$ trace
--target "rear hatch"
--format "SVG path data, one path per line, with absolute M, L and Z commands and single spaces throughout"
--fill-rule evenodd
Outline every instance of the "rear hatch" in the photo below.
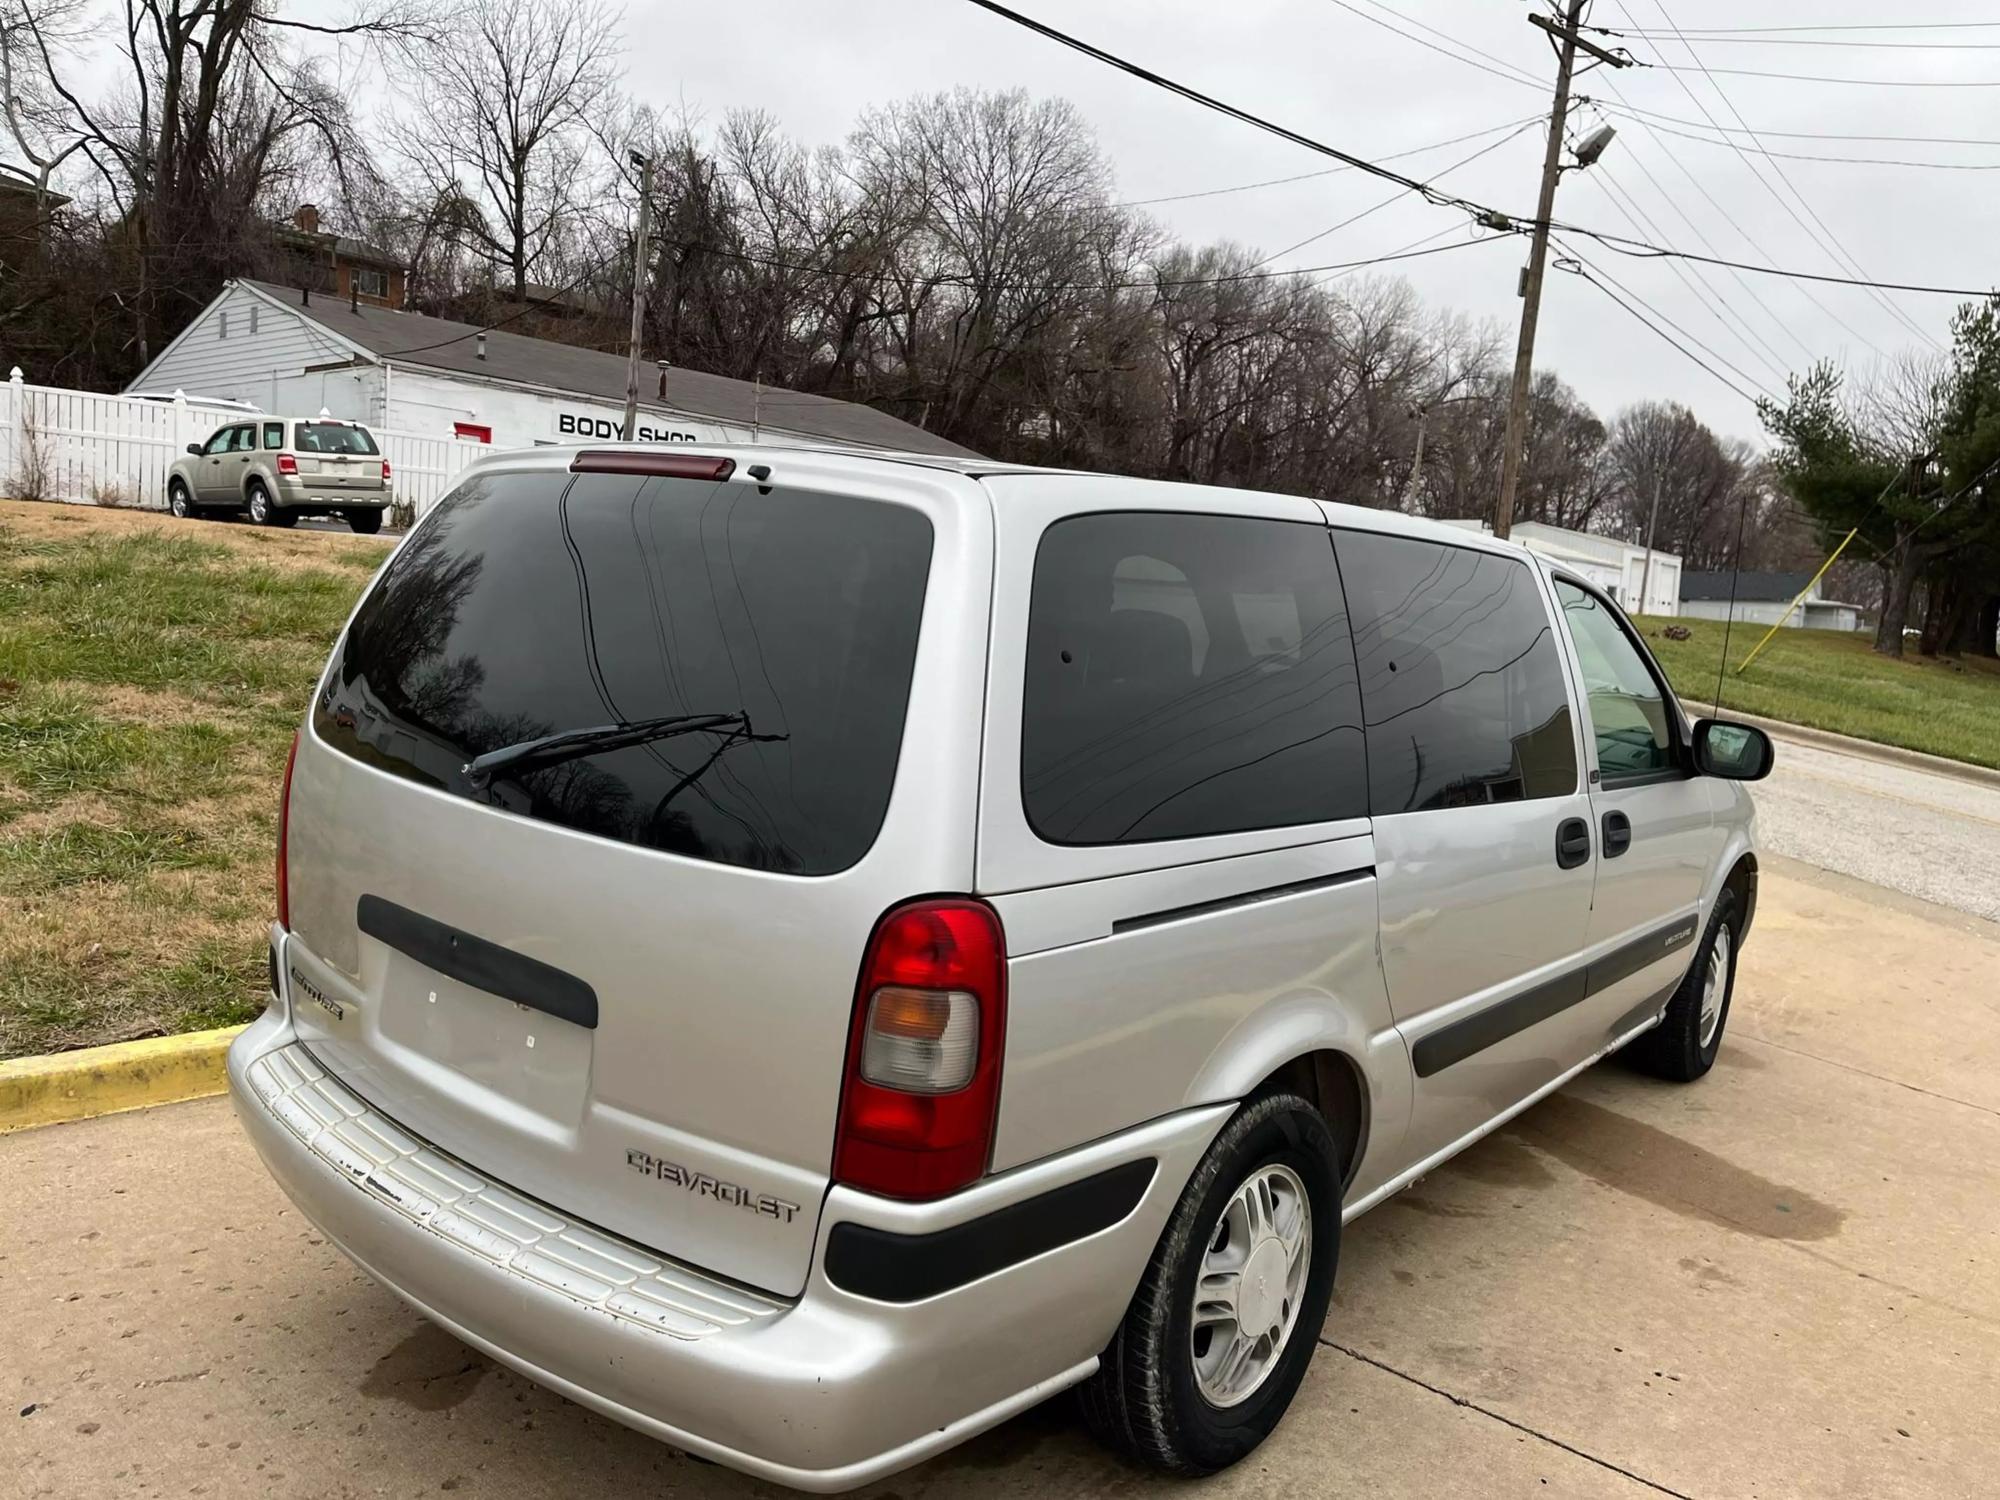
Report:
M 977 725 L 990 513 L 935 494 L 879 499 L 809 487 L 542 468 L 477 476 L 442 503 L 395 555 L 338 647 L 298 750 L 289 811 L 290 987 L 299 1034 L 329 1070 L 402 1124 L 515 1189 L 657 1250 L 787 1296 L 803 1288 L 828 1175 L 856 974 L 871 926 L 899 898 L 969 886 L 976 758 L 904 751 L 909 703 Z
M 334 421 L 303 421 L 295 424 L 294 451 L 300 476 L 312 487 L 364 493 L 379 492 L 384 486 L 383 459 L 371 432 L 357 424 Z

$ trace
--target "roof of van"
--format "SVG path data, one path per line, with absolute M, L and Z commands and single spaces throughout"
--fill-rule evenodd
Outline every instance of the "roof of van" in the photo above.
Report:
M 1542 564 L 1537 555 L 1518 542 L 1404 512 L 1337 501 L 1323 501 L 1282 491 L 1265 491 L 1015 463 L 974 456 L 956 457 L 931 453 L 866 450 L 834 445 L 767 442 L 755 445 L 721 443 L 676 447 L 675 452 L 732 457 L 742 466 L 780 461 L 787 454 L 862 468 L 879 465 L 913 466 L 979 479 L 1006 477 L 1077 479 L 1099 479 L 1125 485 L 1190 490 L 1214 489 L 1218 494 L 1271 494 L 1322 505 L 1330 512 L 1332 521 L 1480 550 L 1509 552 L 1539 568 Z M 587 451 L 657 451 L 657 445 L 624 443 L 616 440 L 499 451 L 479 462 L 497 466 L 526 459 L 538 467 L 566 467 L 577 454 Z

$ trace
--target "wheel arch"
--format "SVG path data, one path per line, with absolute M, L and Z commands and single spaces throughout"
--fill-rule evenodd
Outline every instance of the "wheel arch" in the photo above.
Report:
M 1327 1122 L 1339 1148 L 1343 1192 L 1352 1182 L 1365 1153 L 1370 1115 L 1369 1096 L 1360 1065 L 1348 1054 L 1335 1048 L 1322 1048 L 1292 1057 L 1276 1067 L 1247 1092 L 1248 1098 L 1279 1092 L 1295 1094 L 1312 1104 Z

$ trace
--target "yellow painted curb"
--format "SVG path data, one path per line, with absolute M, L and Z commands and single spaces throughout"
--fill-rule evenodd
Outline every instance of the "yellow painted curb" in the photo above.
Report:
M 226 1088 L 225 1059 L 227 1048 L 243 1027 L 236 1026 L 0 1062 L 0 1133 L 120 1112 L 220 1093 Z

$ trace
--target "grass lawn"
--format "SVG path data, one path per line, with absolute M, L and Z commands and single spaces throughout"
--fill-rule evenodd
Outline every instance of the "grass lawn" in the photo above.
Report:
M 262 1005 L 278 788 L 287 746 L 335 632 L 389 545 L 380 539 L 185 522 L 147 513 L 0 501 L 0 1058 L 226 1024 L 251 1018 Z
M 1874 654 L 1871 633 L 1783 629 L 1740 677 L 1734 670 L 1769 627 L 1736 625 L 1729 634 L 1729 669 L 1723 674 L 1723 707 L 1991 767 L 2000 767 L 2000 663 L 1978 659 L 1925 659 L 1912 650 L 1900 663 Z M 1724 629 L 1722 622 L 1642 618 L 1638 623 L 1681 696 L 1704 703 L 1713 700 Z M 1671 624 L 1684 625 L 1693 633 L 1688 641 L 1666 640 L 1660 629 Z

